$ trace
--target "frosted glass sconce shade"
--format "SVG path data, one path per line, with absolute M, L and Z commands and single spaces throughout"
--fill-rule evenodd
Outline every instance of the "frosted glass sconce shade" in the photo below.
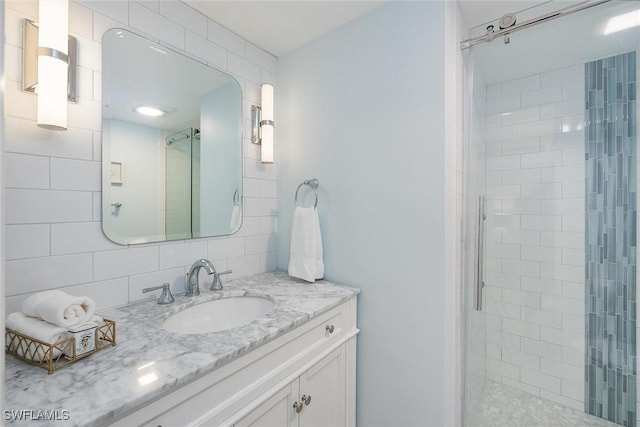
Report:
M 67 101 L 76 101 L 75 81 L 77 40 L 68 36 L 68 0 L 41 0 L 39 4 L 39 11 L 40 21 L 38 26 L 31 20 L 24 20 L 23 29 L 23 91 L 37 93 L 37 125 L 44 128 L 55 130 L 67 130 Z
M 261 144 L 261 161 L 264 163 L 273 163 L 274 159 L 274 89 L 272 85 L 263 83 L 261 93 L 261 100 L 262 106 L 252 106 L 252 143 Z

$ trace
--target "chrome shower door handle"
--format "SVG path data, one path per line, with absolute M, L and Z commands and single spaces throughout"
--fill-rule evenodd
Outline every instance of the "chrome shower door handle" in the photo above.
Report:
M 474 291 L 474 309 L 477 311 L 483 311 L 483 289 L 485 285 L 483 278 L 484 246 L 484 230 L 486 217 L 485 208 L 485 196 L 479 196 L 478 201 L 477 235 L 476 268 L 476 273 Z

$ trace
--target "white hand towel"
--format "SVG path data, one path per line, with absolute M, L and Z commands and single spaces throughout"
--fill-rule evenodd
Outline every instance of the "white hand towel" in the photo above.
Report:
M 288 269 L 289 276 L 299 278 L 309 282 L 313 282 L 317 279 L 321 279 L 324 275 L 323 253 L 321 233 L 317 211 L 315 207 L 296 207 L 294 213 L 291 233 L 290 250 L 290 257 Z
M 63 340 L 69 336 L 65 328 L 56 326 L 42 320 L 28 316 L 20 312 L 14 312 L 7 316 L 5 324 L 6 327 L 29 337 L 34 338 L 49 344 L 54 344 Z M 7 343 L 11 349 L 21 356 L 36 361 L 40 361 L 49 356 L 43 347 L 35 343 L 27 345 L 25 341 L 13 340 Z M 52 352 L 53 358 L 58 357 L 62 352 L 58 349 L 54 348 Z
M 24 301 L 22 305 L 22 310 L 26 315 L 38 318 L 46 321 L 55 325 L 67 328 L 82 323 L 89 321 L 93 315 L 95 310 L 95 302 L 91 299 L 87 297 L 78 296 L 73 296 L 59 290 L 51 290 L 37 293 L 31 296 Z

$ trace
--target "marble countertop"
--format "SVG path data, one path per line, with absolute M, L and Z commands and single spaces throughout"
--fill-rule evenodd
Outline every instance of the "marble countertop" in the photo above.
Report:
M 105 425 L 124 414 L 169 392 L 180 386 L 233 360 L 346 301 L 358 293 L 357 289 L 320 281 L 312 284 L 290 278 L 283 272 L 270 272 L 226 282 L 222 292 L 211 292 L 201 285 L 201 295 L 196 297 L 177 296 L 174 303 L 167 306 L 158 305 L 154 300 L 101 312 L 100 315 L 116 321 L 117 346 L 106 349 L 48 375 L 46 370 L 22 362 L 9 355 L 5 356 L 5 410 L 3 419 L 7 422 L 9 410 L 33 410 L 32 417 L 36 417 L 38 410 L 57 410 L 60 421 L 37 421 L 38 426 L 84 426 Z M 261 318 L 244 326 L 210 334 L 180 335 L 165 331 L 160 325 L 166 317 L 186 307 L 218 298 L 244 295 L 269 296 L 276 304 L 275 309 Z M 36 421 L 22 421 L 13 425 L 29 425 Z M 148 383 L 140 378 L 146 375 Z

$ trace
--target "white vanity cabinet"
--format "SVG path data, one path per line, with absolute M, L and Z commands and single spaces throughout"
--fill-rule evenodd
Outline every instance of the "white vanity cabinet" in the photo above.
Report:
M 258 426 L 280 427 L 333 426 L 355 426 L 355 359 L 357 329 L 356 324 L 356 298 L 352 297 L 340 305 L 311 319 L 282 335 L 214 370 L 158 398 L 154 401 L 111 424 L 118 427 L 144 426 L 149 427 L 190 426 Z
M 264 426 L 313 427 L 324 427 L 328 426 L 339 427 L 353 425 L 354 421 L 351 413 L 347 419 L 346 394 L 347 383 L 345 371 L 346 367 L 345 359 L 346 349 L 346 343 L 326 356 L 306 371 L 298 378 L 270 397 L 258 407 L 232 425 L 236 427 Z

